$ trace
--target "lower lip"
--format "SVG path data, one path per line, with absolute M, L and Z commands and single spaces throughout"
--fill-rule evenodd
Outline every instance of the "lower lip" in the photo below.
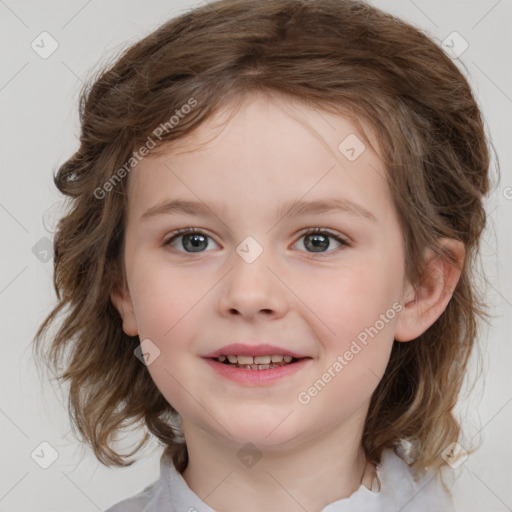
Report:
M 220 375 L 230 380 L 244 384 L 260 385 L 273 382 L 277 380 L 293 374 L 304 368 L 311 360 L 310 358 L 304 358 L 297 361 L 283 366 L 270 369 L 260 370 L 251 370 L 234 367 L 228 365 L 209 358 L 205 358 L 208 364 Z

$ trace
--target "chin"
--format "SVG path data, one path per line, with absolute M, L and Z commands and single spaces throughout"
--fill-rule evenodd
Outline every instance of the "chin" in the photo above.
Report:
M 293 413 L 285 420 L 287 413 L 279 417 L 275 415 L 268 417 L 261 415 L 254 414 L 243 418 L 232 416 L 226 427 L 231 436 L 228 436 L 225 431 L 219 431 L 218 425 L 210 425 L 216 429 L 217 434 L 222 436 L 225 440 L 239 447 L 251 442 L 261 450 L 276 451 L 293 448 L 304 439 L 304 425 L 296 425 L 292 419 Z

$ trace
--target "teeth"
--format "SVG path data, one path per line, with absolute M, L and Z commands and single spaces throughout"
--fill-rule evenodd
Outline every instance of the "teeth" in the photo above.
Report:
M 254 363 L 257 364 L 263 364 L 268 365 L 271 361 L 271 356 L 258 356 L 254 357 Z
M 217 357 L 218 361 L 223 363 L 227 360 L 230 364 L 234 365 L 238 364 L 247 369 L 269 369 L 269 365 L 273 363 L 289 363 L 293 360 L 292 356 L 273 355 L 259 356 L 245 356 L 229 354 L 230 355 L 222 355 Z
M 236 368 L 241 368 L 249 370 L 265 370 L 284 366 L 287 364 L 283 361 L 279 363 L 272 363 L 267 365 L 263 364 L 242 365 L 234 364 L 230 364 L 229 362 L 228 366 Z

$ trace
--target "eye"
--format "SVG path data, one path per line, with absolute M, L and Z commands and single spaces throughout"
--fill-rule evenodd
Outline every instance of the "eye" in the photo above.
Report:
M 208 241 L 212 239 L 209 236 L 194 228 L 184 228 L 171 233 L 171 236 L 162 245 L 169 245 L 174 248 L 182 252 L 187 252 L 191 253 L 204 252 L 204 250 L 211 245 Z M 181 248 L 185 250 L 181 251 Z
M 165 246 L 169 245 L 180 252 L 191 253 L 206 252 L 204 251 L 212 245 L 208 241 L 213 239 L 196 228 L 184 228 L 179 230 L 172 232 L 163 244 Z M 301 235 L 300 240 L 304 239 L 303 245 L 309 253 L 318 253 L 335 252 L 333 251 L 327 251 L 332 245 L 330 241 L 332 238 L 338 245 L 334 249 L 344 246 L 349 246 L 349 242 L 339 235 L 319 228 L 312 228 Z
M 331 244 L 330 239 L 333 239 L 338 245 L 335 249 L 341 246 L 348 246 L 349 242 L 338 234 L 335 234 L 320 228 L 315 228 L 309 230 L 301 236 L 300 240 L 304 239 L 303 245 L 309 251 L 310 249 L 312 253 L 325 253 L 330 248 Z M 334 252 L 333 250 L 328 252 Z

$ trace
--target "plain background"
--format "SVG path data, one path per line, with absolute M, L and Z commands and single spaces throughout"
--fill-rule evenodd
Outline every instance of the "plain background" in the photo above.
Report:
M 73 437 L 66 409 L 66 394 L 56 394 L 49 384 L 41 384 L 31 356 L 31 342 L 37 328 L 55 301 L 52 279 L 51 238 L 62 200 L 52 181 L 52 174 L 78 147 L 79 130 L 77 100 L 81 84 L 113 54 L 137 41 L 169 18 L 201 2 L 179 1 L 120 1 L 80 0 L 40 1 L 0 0 L 0 35 L 2 62 L 0 70 L 1 144 L 0 218 L 2 233 L 0 292 L 2 350 L 0 381 L 0 512 L 81 512 L 103 510 L 122 499 L 135 494 L 158 477 L 160 450 L 155 442 L 142 452 L 138 461 L 127 469 L 110 469 L 103 466 Z M 510 435 L 512 423 L 511 342 L 512 278 L 508 264 L 511 260 L 512 177 L 511 173 L 512 93 L 512 0 L 450 1 L 411 0 L 403 1 L 384 0 L 371 3 L 417 26 L 440 43 L 456 30 L 470 46 L 456 61 L 467 67 L 467 76 L 484 115 L 487 129 L 498 155 L 502 177 L 486 204 L 491 220 L 482 245 L 487 301 L 495 318 L 491 327 L 483 329 L 481 337 L 485 380 L 480 379 L 469 396 L 462 398 L 458 408 L 467 440 L 481 444 L 481 448 L 452 473 L 458 479 L 454 489 L 457 511 L 512 511 L 512 446 Z M 58 42 L 58 49 L 45 60 L 30 47 L 44 30 Z M 35 451 L 49 457 L 54 449 L 58 459 L 46 470 L 39 466 L 31 455 Z

